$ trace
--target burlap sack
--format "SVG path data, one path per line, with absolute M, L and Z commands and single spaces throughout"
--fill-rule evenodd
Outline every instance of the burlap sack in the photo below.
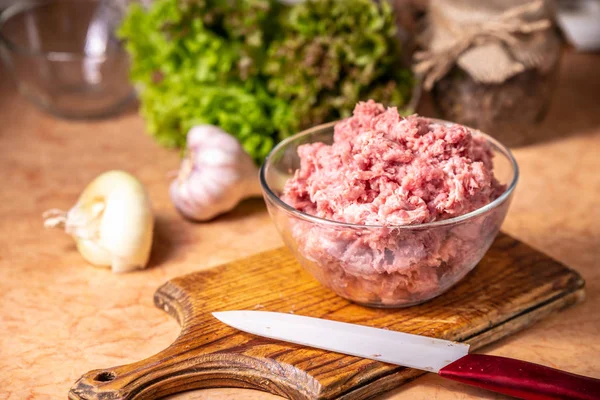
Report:
M 515 75 L 528 69 L 536 68 L 545 74 L 555 63 L 560 43 L 550 30 L 552 26 L 549 9 L 542 0 L 527 2 L 516 0 L 431 0 L 425 28 L 418 38 L 419 43 L 425 50 L 415 54 L 416 63 L 413 68 L 416 74 L 422 77 L 425 88 L 430 90 L 436 81 L 440 79 L 455 65 L 467 72 L 475 81 L 483 83 L 500 83 Z

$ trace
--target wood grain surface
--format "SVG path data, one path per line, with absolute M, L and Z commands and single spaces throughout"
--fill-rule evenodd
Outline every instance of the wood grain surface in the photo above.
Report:
M 260 199 L 246 201 L 233 212 L 208 223 L 195 224 L 182 220 L 168 199 L 169 172 L 178 169 L 179 153 L 159 147 L 145 132 L 144 125 L 134 108 L 119 116 L 101 121 L 63 121 L 39 111 L 18 95 L 6 71 L 0 66 L 0 171 L 2 178 L 0 193 L 0 400 L 64 399 L 73 383 L 86 371 L 137 362 L 161 351 L 175 341 L 180 331 L 175 320 L 154 306 L 153 295 L 157 288 L 170 279 L 283 245 Z M 598 202 L 600 187 L 600 55 L 567 52 L 561 63 L 561 74 L 548 118 L 533 133 L 534 139 L 529 145 L 513 150 L 521 168 L 521 179 L 502 230 L 578 271 L 586 281 L 586 300 L 519 333 L 511 335 L 482 350 L 486 353 L 521 359 L 600 378 L 600 208 Z M 116 168 L 128 170 L 140 179 L 150 192 L 157 223 L 150 269 L 125 275 L 114 275 L 110 271 L 89 266 L 76 251 L 72 239 L 60 232 L 42 230 L 41 213 L 48 208 L 70 208 L 85 185 L 101 172 Z M 507 398 L 427 374 L 380 397 L 376 400 L 459 400 Z M 206 389 L 169 396 L 169 400 L 271 400 L 277 396 L 246 389 Z M 425 100 L 420 111 L 423 115 L 434 115 Z
M 240 387 L 258 389 L 296 400 L 337 399 L 360 400 L 374 397 L 415 378 L 423 372 L 384 363 L 286 343 L 241 332 L 218 321 L 210 313 L 214 311 L 259 309 L 317 317 L 469 343 L 472 351 L 532 324 L 553 312 L 582 300 L 584 296 L 584 282 L 576 272 L 506 235 L 501 234 L 478 266 L 460 283 L 443 295 L 422 305 L 400 309 L 376 309 L 359 306 L 341 298 L 319 284 L 302 269 L 292 254 L 285 248 L 269 251 L 211 269 L 171 280 L 158 289 L 154 297 L 156 305 L 177 319 L 182 328 L 180 336 L 167 349 L 145 360 L 128 365 L 91 371 L 78 380 L 68 394 L 71 400 L 100 400 L 105 399 L 134 400 L 153 399 L 192 389 L 216 387 Z

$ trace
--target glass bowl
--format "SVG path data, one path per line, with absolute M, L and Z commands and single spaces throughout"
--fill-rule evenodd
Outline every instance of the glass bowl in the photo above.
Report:
M 344 298 L 366 306 L 381 307 L 403 307 L 422 303 L 441 294 L 459 281 L 478 264 L 494 240 L 506 215 L 518 178 L 518 169 L 516 161 L 508 149 L 489 136 L 472 129 L 473 135 L 482 135 L 490 145 L 493 153 L 494 173 L 499 182 L 506 185 L 506 191 L 491 203 L 470 213 L 454 218 L 416 225 L 385 226 L 381 225 L 359 225 L 328 220 L 304 213 L 285 203 L 280 197 L 286 182 L 301 165 L 296 149 L 303 144 L 317 142 L 332 144 L 334 123 L 315 127 L 297 134 L 281 142 L 271 152 L 260 170 L 260 180 L 267 208 L 283 240 L 299 261 L 302 266 L 322 284 Z M 441 124 L 451 124 L 445 121 L 432 120 Z
M 7 67 L 15 79 L 20 93 L 35 104 L 55 115 L 67 118 L 81 118 L 102 117 L 118 112 L 134 95 L 134 90 L 128 79 L 129 63 L 127 54 L 116 37 L 114 32 L 121 20 L 122 10 L 114 1 L 100 0 L 24 0 L 9 6 L 0 16 L 0 51 Z

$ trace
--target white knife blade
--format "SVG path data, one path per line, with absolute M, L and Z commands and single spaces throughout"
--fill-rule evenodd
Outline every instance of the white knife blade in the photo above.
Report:
M 248 333 L 316 348 L 410 367 L 437 373 L 441 369 L 468 354 L 469 345 L 455 342 L 371 327 L 283 313 L 260 311 L 225 311 L 212 313 L 214 317 L 226 324 Z

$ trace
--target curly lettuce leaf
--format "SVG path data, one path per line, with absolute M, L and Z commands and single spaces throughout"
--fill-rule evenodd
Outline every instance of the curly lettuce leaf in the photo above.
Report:
M 396 28 L 391 7 L 386 1 L 377 3 L 370 0 L 308 0 L 297 5 L 289 10 L 282 20 L 282 36 L 271 44 L 264 70 L 268 77 L 268 88 L 279 97 L 289 101 L 294 113 L 300 117 L 300 125 L 304 127 L 348 116 L 357 102 L 371 98 L 388 105 L 401 106 L 408 101 L 412 84 L 409 71 L 400 68 L 400 49 L 396 36 Z
M 217 125 L 236 137 L 257 163 L 261 162 L 283 132 L 290 134 L 297 125 L 288 104 L 267 91 L 265 81 L 260 72 L 266 54 L 264 37 L 273 34 L 272 15 L 278 8 L 269 0 L 245 0 L 236 2 L 212 0 L 185 1 L 179 0 L 156 0 L 148 10 L 132 3 L 120 30 L 120 35 L 127 40 L 126 48 L 132 59 L 131 78 L 139 88 L 142 114 L 146 119 L 149 132 L 163 145 L 171 147 L 184 147 L 187 131 L 196 124 L 205 123 Z
M 131 58 L 131 77 L 140 92 L 141 112 L 147 122 L 148 131 L 164 146 L 184 147 L 187 132 L 194 124 L 207 123 L 217 125 L 236 137 L 257 163 L 261 162 L 276 142 L 302 129 L 312 125 L 348 116 L 358 101 L 374 98 L 383 103 L 401 106 L 406 102 L 412 84 L 409 72 L 399 67 L 399 51 L 394 35 L 395 29 L 392 11 L 385 1 L 379 6 L 369 0 L 311 0 L 291 6 L 284 5 L 275 0 L 154 0 L 147 9 L 135 3 L 131 5 L 120 29 L 120 36 L 126 40 L 126 48 Z

